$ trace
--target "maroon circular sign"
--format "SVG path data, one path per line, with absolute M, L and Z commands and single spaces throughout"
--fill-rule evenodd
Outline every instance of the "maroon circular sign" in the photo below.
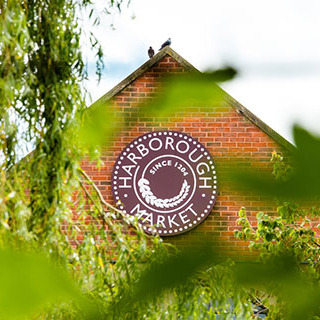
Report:
M 115 201 L 120 204 L 120 209 L 130 216 L 136 216 L 146 232 L 151 233 L 155 230 L 162 236 L 176 235 L 188 231 L 198 225 L 207 217 L 214 205 L 217 193 L 217 180 L 214 162 L 207 149 L 195 139 L 181 132 L 169 131 L 159 131 L 145 134 L 131 142 L 120 154 L 115 164 L 112 177 L 112 189 Z

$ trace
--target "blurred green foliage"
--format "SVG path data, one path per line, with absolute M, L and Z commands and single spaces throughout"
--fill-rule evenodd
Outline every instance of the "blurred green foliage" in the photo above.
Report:
M 45 258 L 38 255 L 27 255 L 20 252 L 9 250 L 1 250 L 0 253 L 0 312 L 1 318 L 8 319 L 25 318 L 25 314 L 30 315 L 39 310 L 39 306 L 44 307 L 47 303 L 60 302 L 71 299 L 85 303 L 85 299 L 81 296 L 81 292 L 75 288 L 72 280 L 65 270 L 59 270 L 59 268 L 48 262 Z
M 163 84 L 163 89 L 153 103 L 148 104 L 147 109 L 141 108 L 141 112 L 146 112 L 151 116 L 155 116 L 160 121 L 163 117 L 167 117 L 178 112 L 183 112 L 187 108 L 193 107 L 202 108 L 207 108 L 214 112 L 213 106 L 219 106 L 224 99 L 225 92 L 216 84 L 230 80 L 236 75 L 236 70 L 231 67 L 202 73 L 198 72 L 191 72 L 187 74 L 183 74 L 171 75 L 166 78 Z
M 294 132 L 297 149 L 293 156 L 293 166 L 288 166 L 276 155 L 275 180 L 248 173 L 238 173 L 242 184 L 259 191 L 283 197 L 278 209 L 279 217 L 271 217 L 263 213 L 258 214 L 258 228 L 253 228 L 242 209 L 239 222 L 243 228 L 237 237 L 253 241 L 250 247 L 259 249 L 262 253 L 260 264 L 236 264 L 231 261 L 220 261 L 220 252 L 213 251 L 211 240 L 205 239 L 206 246 L 193 250 L 180 251 L 162 241 L 158 236 L 149 236 L 142 231 L 137 220 L 129 218 L 120 211 L 105 202 L 95 184 L 79 167 L 80 159 L 88 155 L 96 157 L 100 146 L 112 138 L 118 129 L 114 124 L 121 120 L 125 126 L 127 119 L 121 119 L 106 106 L 96 105 L 88 110 L 80 84 L 87 76 L 80 48 L 81 31 L 79 12 L 88 12 L 93 25 L 99 24 L 99 17 L 94 17 L 92 3 L 87 0 L 18 1 L 2 0 L 0 6 L 0 252 L 0 318 L 77 319 L 249 319 L 253 317 L 253 304 L 266 304 L 270 319 L 302 319 L 319 314 L 317 303 L 319 299 L 318 243 L 305 212 L 289 199 L 311 197 L 319 195 L 319 181 L 320 139 L 296 126 Z M 167 89 L 147 111 L 161 119 L 192 105 L 208 108 L 220 104 L 224 94 L 217 83 L 233 78 L 235 70 L 228 68 L 203 74 L 192 74 L 168 80 Z M 89 42 L 96 55 L 97 73 L 101 77 L 103 51 L 94 36 L 90 33 Z M 115 7 L 119 10 L 124 1 L 112 1 L 106 3 L 106 14 Z M 23 159 L 21 149 L 24 144 L 33 145 L 33 151 Z M 138 118 L 139 111 L 129 117 Z

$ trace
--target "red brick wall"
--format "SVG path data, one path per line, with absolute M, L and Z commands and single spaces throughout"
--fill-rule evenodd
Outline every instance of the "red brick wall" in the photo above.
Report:
M 111 175 L 115 161 L 122 149 L 135 138 L 149 131 L 162 130 L 170 130 L 181 131 L 199 140 L 210 152 L 214 158 L 217 169 L 219 187 L 217 201 L 214 209 L 202 224 L 188 232 L 181 235 L 166 238 L 166 241 L 179 245 L 192 244 L 196 238 L 203 239 L 203 234 L 215 236 L 217 240 L 222 240 L 218 245 L 223 246 L 230 255 L 238 255 L 240 250 L 242 256 L 248 255 L 247 243 L 236 240 L 233 236 L 234 230 L 238 228 L 237 223 L 239 208 L 246 207 L 248 218 L 254 222 L 256 213 L 260 211 L 270 212 L 275 210 L 275 206 L 262 197 L 248 193 L 242 192 L 236 187 L 227 181 L 223 181 L 224 164 L 237 157 L 237 162 L 246 167 L 258 165 L 263 169 L 268 170 L 273 169 L 270 160 L 273 151 L 281 151 L 281 147 L 273 140 L 242 115 L 237 113 L 234 108 L 224 103 L 209 111 L 196 107 L 188 108 L 183 112 L 178 112 L 166 123 L 162 122 L 158 123 L 154 118 L 142 116 L 136 121 L 132 120 L 119 134 L 118 136 L 102 154 L 103 165 L 98 170 L 95 163 L 83 161 L 82 167 L 97 184 L 105 200 L 114 205 L 111 189 Z M 186 72 L 182 66 L 168 55 L 115 96 L 113 103 L 118 112 L 129 115 L 138 104 L 151 102 L 156 97 L 162 79 L 166 74 Z

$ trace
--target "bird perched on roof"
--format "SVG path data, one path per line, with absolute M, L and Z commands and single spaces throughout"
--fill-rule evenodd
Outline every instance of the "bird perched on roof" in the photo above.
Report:
M 159 51 L 163 49 L 164 47 L 172 45 L 171 44 L 171 38 L 168 39 L 168 40 L 164 42 L 159 50 Z
M 150 46 L 148 50 L 148 51 L 149 58 L 152 58 L 153 57 L 155 53 L 154 49 Z

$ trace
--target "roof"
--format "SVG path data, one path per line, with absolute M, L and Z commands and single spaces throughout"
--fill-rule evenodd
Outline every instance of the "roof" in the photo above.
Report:
M 154 56 L 142 65 L 117 85 L 100 98 L 93 104 L 106 102 L 116 95 L 149 69 L 167 55 L 171 56 L 175 60 L 181 64 L 187 71 L 194 72 L 202 73 L 183 58 L 170 47 L 166 46 L 165 48 L 160 51 Z M 245 107 L 223 90 L 224 94 L 224 98 L 227 103 L 256 126 L 262 131 L 283 147 L 290 152 L 296 150 L 295 146 L 275 131 Z

